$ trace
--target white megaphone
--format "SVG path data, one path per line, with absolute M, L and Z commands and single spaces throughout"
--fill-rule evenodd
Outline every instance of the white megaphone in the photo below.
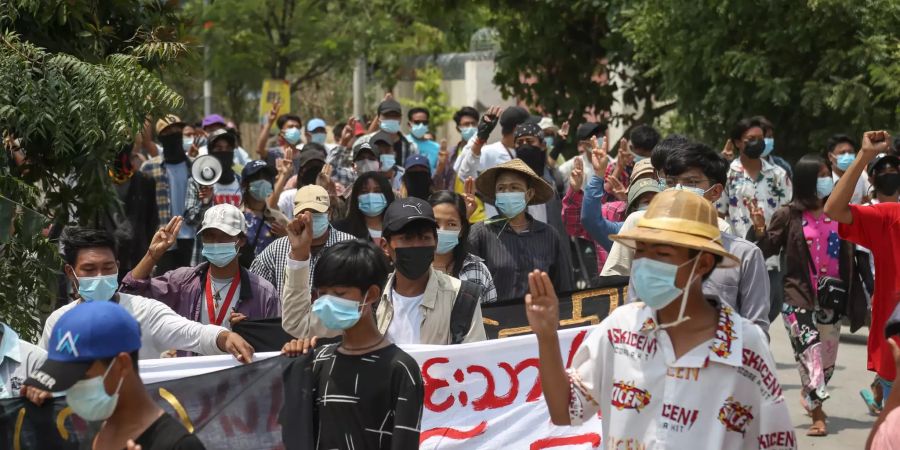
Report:
M 222 174 L 222 166 L 218 159 L 210 155 L 204 155 L 195 159 L 191 166 L 191 176 L 200 186 L 211 186 L 218 182 Z

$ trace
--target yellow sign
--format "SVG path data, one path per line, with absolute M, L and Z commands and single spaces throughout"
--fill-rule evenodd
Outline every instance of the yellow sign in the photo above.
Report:
M 267 116 L 272 109 L 276 101 L 280 102 L 278 115 L 285 114 L 291 111 L 290 90 L 290 84 L 287 80 L 269 79 L 264 79 L 260 98 L 259 117 L 259 123 L 264 124 Z

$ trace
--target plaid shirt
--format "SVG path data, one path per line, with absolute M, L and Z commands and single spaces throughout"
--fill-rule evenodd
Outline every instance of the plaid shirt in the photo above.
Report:
M 626 166 L 619 176 L 619 181 L 626 190 L 629 186 L 632 167 Z M 601 199 L 604 204 L 616 201 L 616 199 L 612 194 L 611 189 L 606 189 Z M 611 177 L 617 166 L 617 162 L 612 161 L 608 165 L 605 174 L 606 177 Z M 585 177 L 586 181 L 590 181 L 590 178 Z M 608 183 L 605 187 L 609 187 Z
M 464 260 L 458 279 L 471 282 L 476 284 L 482 288 L 481 299 L 481 303 L 491 303 L 497 301 L 497 294 L 493 279 L 487 267 L 481 258 L 469 253 Z
M 140 169 L 142 173 L 155 182 L 155 195 L 157 206 L 160 226 L 165 226 L 172 219 L 171 208 L 170 189 L 168 181 L 167 171 L 166 171 L 162 156 L 156 156 L 143 163 Z
M 275 240 L 258 255 L 250 267 L 251 272 L 265 279 L 275 286 L 279 296 L 283 295 L 283 290 L 285 278 L 285 269 L 291 249 L 289 238 L 285 236 Z M 329 227 L 329 236 L 323 248 L 331 247 L 339 242 L 356 239 L 354 236 Z M 315 265 L 322 251 L 313 251 L 310 257 L 310 268 L 309 272 L 310 280 L 309 287 L 314 288 L 313 277 Z
M 587 240 L 591 242 L 594 246 L 598 266 L 598 270 L 602 269 L 608 256 L 608 252 L 587 233 L 582 224 L 581 219 L 581 213 L 584 195 L 583 190 L 573 191 L 570 187 L 563 198 L 562 215 L 562 220 L 565 226 L 566 231 L 570 236 Z M 602 215 L 608 220 L 614 222 L 620 222 L 624 221 L 626 209 L 626 202 L 616 201 L 604 203 L 602 207 Z

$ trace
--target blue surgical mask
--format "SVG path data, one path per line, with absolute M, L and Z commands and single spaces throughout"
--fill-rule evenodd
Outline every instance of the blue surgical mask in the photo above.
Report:
M 545 144 L 548 150 L 552 148 L 554 144 L 554 137 L 552 136 L 545 136 L 544 139 Z
M 396 163 L 395 155 L 391 154 L 384 154 L 379 156 L 379 160 L 381 164 L 381 171 L 387 171 L 394 167 Z
M 78 281 L 78 292 L 80 296 L 85 302 L 100 301 L 109 301 L 117 291 L 118 287 L 117 273 L 111 275 L 107 275 L 91 277 L 75 277 Z
M 836 160 L 836 164 L 838 168 L 842 171 L 846 171 L 855 159 L 855 154 L 851 153 L 845 153 L 837 156 Z
M 368 217 L 375 217 L 381 215 L 387 205 L 386 197 L 381 193 L 366 193 L 368 194 L 363 194 L 358 197 L 358 205 L 361 212 Z
M 438 240 L 436 250 L 436 254 L 446 254 L 451 252 L 459 243 L 459 230 L 446 230 L 440 229 L 436 231 Z
M 297 144 L 301 138 L 301 133 L 299 128 L 295 127 L 289 127 L 291 128 L 284 129 L 283 132 L 284 139 L 289 143 L 293 145 Z
M 312 311 L 318 318 L 326 328 L 333 330 L 345 330 L 354 326 L 359 320 L 361 316 L 361 308 L 364 304 L 354 301 L 330 295 L 324 295 L 317 298 L 312 306 Z
M 249 191 L 252 196 L 258 200 L 266 200 L 273 191 L 272 183 L 267 180 L 256 180 L 251 182 L 249 186 Z
M 477 131 L 477 128 L 473 126 L 468 126 L 470 127 L 461 127 L 459 130 L 461 134 L 462 139 L 466 141 L 468 141 L 474 136 Z
M 525 192 L 505 192 L 505 193 L 496 193 L 495 205 L 502 215 L 510 219 L 517 216 L 524 211 L 527 206 L 527 202 L 525 196 Z
M 184 137 L 183 140 L 183 149 L 185 152 L 189 151 L 192 146 L 194 142 L 193 138 L 189 137 Z
M 312 228 L 313 238 L 318 238 L 324 235 L 327 231 L 329 227 L 328 213 L 313 213 L 312 216 Z
M 226 267 L 237 255 L 237 250 L 236 243 L 203 243 L 202 256 L 212 264 L 218 267 Z
M 701 188 L 684 186 L 678 183 L 676 186 L 666 189 L 667 190 L 680 190 L 694 193 L 700 196 L 704 196 L 709 189 L 705 190 Z
M 104 385 L 104 381 L 110 370 L 115 363 L 115 358 L 107 369 L 104 375 L 78 381 L 66 391 L 66 401 L 74 413 L 85 420 L 91 422 L 97 422 L 106 420 L 113 414 L 119 398 L 119 391 L 125 378 L 120 380 L 115 392 L 111 395 L 107 394 Z
M 834 187 L 834 182 L 831 176 L 821 177 L 817 178 L 816 191 L 818 198 L 822 199 L 829 196 L 832 192 Z
M 411 133 L 414 137 L 418 139 L 422 139 L 428 131 L 428 125 L 423 123 L 415 124 L 411 127 Z
M 693 262 L 694 266 L 685 286 L 690 286 L 693 280 L 696 265 L 700 255 L 679 265 L 662 262 L 645 257 L 633 260 L 631 271 L 632 284 L 638 299 L 654 310 L 659 310 L 667 306 L 680 296 L 682 301 L 680 312 L 677 320 L 660 326 L 662 328 L 676 325 L 690 318 L 684 316 L 686 304 L 687 291 L 674 285 L 678 269 Z
M 361 159 L 355 162 L 356 168 L 357 173 L 360 174 L 370 172 L 375 172 L 379 170 L 379 162 L 374 160 Z
M 635 164 L 647 158 L 647 157 L 639 155 L 635 153 L 633 153 L 633 161 Z
M 762 154 L 761 155 L 762 157 L 766 157 L 773 152 L 774 148 L 774 138 L 764 138 L 764 149 Z
M 312 143 L 315 143 L 323 145 L 325 144 L 327 137 L 328 136 L 324 133 L 312 133 L 310 139 Z
M 399 120 L 389 119 L 382 119 L 380 122 L 380 128 L 381 130 L 391 134 L 399 132 L 400 128 L 400 124 Z

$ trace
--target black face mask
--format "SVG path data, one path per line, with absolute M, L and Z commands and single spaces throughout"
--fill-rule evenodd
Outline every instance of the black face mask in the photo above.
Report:
M 410 280 L 418 280 L 428 272 L 434 259 L 435 246 L 427 246 L 423 247 L 413 247 L 399 248 L 395 249 L 395 258 L 394 265 L 398 272 Z
M 217 152 L 209 153 L 219 161 L 222 167 L 222 174 L 218 182 L 224 184 L 231 184 L 235 179 L 232 165 L 233 163 L 234 151 L 224 152 Z
M 763 140 L 758 140 L 754 139 L 747 142 L 744 149 L 743 154 L 752 159 L 759 159 L 761 156 L 765 148 L 765 144 Z
M 404 185 L 406 186 L 407 195 L 411 197 L 415 197 L 420 199 L 427 200 L 430 195 L 431 185 L 432 180 L 429 174 L 425 172 L 406 172 L 403 176 Z
M 900 187 L 900 173 L 884 173 L 874 177 L 873 184 L 877 192 L 886 196 L 890 196 L 895 195 Z
M 164 135 L 159 136 L 159 141 L 163 148 L 163 157 L 165 162 L 171 164 L 176 164 L 181 163 L 187 160 L 187 156 L 182 145 L 182 133 L 176 133 L 172 134 Z
M 539 177 L 543 177 L 547 158 L 544 150 L 536 146 L 525 144 L 517 147 L 516 150 L 516 156 L 528 165 Z
M 310 164 L 302 168 L 302 173 L 298 175 L 299 181 L 298 187 L 315 184 L 317 183 L 317 178 L 323 167 L 323 165 L 319 164 Z

